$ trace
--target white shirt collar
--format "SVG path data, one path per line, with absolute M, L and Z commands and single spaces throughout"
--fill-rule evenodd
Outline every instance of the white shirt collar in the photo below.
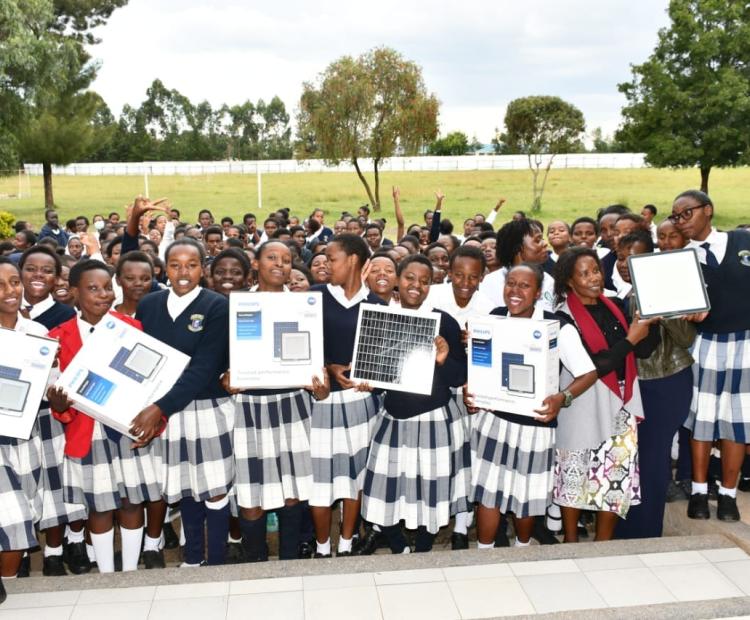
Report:
M 170 289 L 167 299 L 167 310 L 172 320 L 175 321 L 198 296 L 203 288 L 197 285 L 192 291 L 182 296 L 178 296 L 173 289 Z
M 29 317 L 33 320 L 54 306 L 55 302 L 54 298 L 49 294 L 45 299 L 40 302 L 33 304 L 31 309 L 29 312 Z M 24 306 L 31 305 L 24 297 Z
M 77 324 L 82 343 L 85 343 L 87 339 L 95 330 L 96 326 L 91 324 L 84 320 L 81 315 L 79 310 L 77 313 Z
M 249 292 L 258 292 L 259 284 L 256 284 L 251 287 L 250 286 Z M 288 285 L 283 285 L 283 292 L 290 292 L 290 289 L 286 286 Z
M 363 284 L 357 293 L 349 300 L 346 296 L 343 287 L 336 285 L 331 285 L 330 282 L 327 286 L 329 292 L 340 305 L 348 309 L 367 299 L 370 292 L 368 288 Z
M 692 247 L 697 251 L 700 263 L 706 264 L 706 250 L 700 246 L 705 243 L 709 243 L 709 248 L 716 258 L 719 263 L 723 261 L 726 251 L 728 240 L 728 236 L 726 232 L 719 232 L 716 228 L 712 227 L 711 231 L 704 241 L 692 240 L 689 242 L 687 247 Z

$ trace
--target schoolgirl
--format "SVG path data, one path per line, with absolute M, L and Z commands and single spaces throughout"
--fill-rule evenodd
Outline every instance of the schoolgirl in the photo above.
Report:
M 41 441 L 36 423 L 29 439 L 25 440 L 0 435 L 0 577 L 0 604 L 7 596 L 2 580 L 15 578 L 18 573 L 24 550 L 38 546 L 34 526 L 41 519 L 42 509 L 41 483 L 42 479 Z M 0 256 L 0 327 L 32 335 L 45 336 L 47 331 L 42 325 L 21 316 L 19 312 L 23 298 L 23 289 L 19 268 L 8 258 Z
M 65 441 L 63 425 L 51 415 L 50 408 L 45 406 L 40 409 L 38 420 L 40 437 L 42 442 L 42 516 L 38 527 L 45 533 L 43 576 L 62 576 L 67 574 L 63 558 L 63 546 L 66 527 L 69 523 L 65 559 L 71 572 L 78 574 L 90 572 L 91 566 L 84 541 L 83 520 L 86 516 L 86 507 L 81 504 L 75 505 L 64 502 L 62 475 Z M 46 245 L 37 245 L 26 250 L 19 261 L 24 292 L 23 307 L 30 319 L 40 324 L 48 331 L 76 316 L 74 308 L 54 300 L 52 293 L 62 272 L 61 258 Z
M 313 484 L 309 502 L 316 531 L 317 547 L 314 557 L 330 557 L 331 506 L 339 499 L 343 500 L 343 517 L 337 555 L 351 555 L 354 550 L 352 540 L 360 513 L 361 493 L 373 420 L 378 408 L 378 398 L 353 382 L 348 375 L 352 358 L 360 303 L 383 303 L 363 284 L 362 271 L 369 257 L 369 249 L 365 241 L 357 235 L 343 234 L 334 238 L 326 247 L 327 270 L 330 275 L 329 284 L 312 286 L 311 291 L 321 291 L 323 298 L 324 357 L 330 380 L 331 393 L 328 397 L 313 403 L 310 437 L 310 448 L 313 471 Z
M 369 261 L 366 278 L 366 282 L 369 289 L 381 299 L 386 305 L 397 304 L 397 266 L 396 261 L 386 252 L 380 251 L 373 254 Z
M 122 544 L 122 571 L 136 570 L 140 554 L 144 521 L 143 502 L 162 500 L 158 461 L 147 448 L 134 449 L 132 440 L 77 411 L 61 388 L 49 387 L 48 398 L 55 417 L 65 424 L 65 455 L 63 463 L 64 496 L 67 502 L 87 505 L 88 511 L 88 528 L 100 573 L 114 572 L 114 512 L 117 512 Z M 50 336 L 60 341 L 59 363 L 62 372 L 67 367 L 89 337 L 109 313 L 114 297 L 110 272 L 104 262 L 93 260 L 78 262 L 71 270 L 70 283 L 80 314 L 50 331 Z M 136 321 L 124 315 L 111 313 L 134 327 L 141 327 Z
M 493 548 L 501 515 L 513 514 L 517 546 L 529 545 L 534 525 L 534 517 L 543 515 L 551 500 L 554 477 L 556 417 L 562 407 L 569 406 L 573 399 L 587 390 L 597 379 L 596 370 L 573 325 L 563 323 L 558 338 L 561 362 L 574 379 L 564 383 L 561 392 L 546 397 L 537 417 L 526 416 L 497 411 L 480 411 L 475 415 L 472 446 L 472 460 L 471 501 L 477 503 L 477 524 L 478 548 Z M 522 263 L 510 269 L 505 280 L 503 293 L 505 306 L 493 310 L 490 314 L 530 319 L 555 319 L 554 315 L 534 306 L 541 296 L 543 273 L 538 265 Z
M 435 339 L 436 360 L 431 394 L 427 396 L 392 390 L 386 393 L 382 407 L 377 416 L 368 458 L 363 489 L 362 514 L 364 519 L 381 527 L 393 553 L 408 552 L 407 542 L 401 530 L 400 521 L 404 522 L 406 528 L 417 530 L 415 550 L 422 553 L 431 550 L 435 534 L 450 521 L 454 481 L 452 420 L 459 415 L 450 388 L 462 385 L 466 379 L 466 356 L 458 323 L 448 314 L 438 310 L 441 314 L 440 335 Z M 427 297 L 432 279 L 432 263 L 423 255 L 411 255 L 399 264 L 398 278 L 401 308 L 419 310 Z
M 239 508 L 243 542 L 247 559 L 252 562 L 268 560 L 268 548 L 266 542 L 266 511 L 277 511 L 279 523 L 279 559 L 284 560 L 297 558 L 304 504 L 309 498 L 312 485 L 312 463 L 310 455 L 310 416 L 312 401 L 310 392 L 318 399 L 328 396 L 328 387 L 317 377 L 311 377 L 311 390 L 286 388 L 246 390 L 235 396 L 236 416 L 234 430 L 236 473 L 234 490 Z M 292 252 L 284 242 L 270 240 L 258 247 L 253 267 L 258 272 L 258 284 L 253 291 L 283 293 L 292 267 Z

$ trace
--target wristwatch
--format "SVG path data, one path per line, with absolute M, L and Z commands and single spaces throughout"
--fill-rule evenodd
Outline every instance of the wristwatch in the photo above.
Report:
M 567 389 L 562 392 L 564 396 L 564 401 L 562 407 L 565 408 L 569 407 L 571 405 L 574 398 L 573 394 L 568 390 Z

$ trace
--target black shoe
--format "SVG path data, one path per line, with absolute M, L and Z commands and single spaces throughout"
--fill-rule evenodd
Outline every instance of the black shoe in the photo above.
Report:
M 0 604 L 1 604 L 6 600 L 7 596 L 7 594 L 1 579 L 0 580 Z
M 336 557 L 346 557 L 353 556 L 354 554 L 352 549 L 351 551 L 347 551 L 339 552 L 336 553 Z
M 358 555 L 372 555 L 378 548 L 387 547 L 388 545 L 384 535 L 383 535 L 382 531 L 378 531 L 373 528 L 368 528 L 358 548 Z
M 30 557 L 27 552 L 22 559 L 22 560 L 17 573 L 17 578 L 26 578 L 30 577 Z
M 743 478 L 745 477 L 741 478 L 737 487 L 739 491 L 746 492 L 750 492 L 750 478 Z
M 496 533 L 495 540 L 494 544 L 495 548 L 510 547 L 510 541 L 507 534 L 507 525 L 505 520 L 503 519 L 500 524 Z
M 68 543 L 64 548 L 64 559 L 71 573 L 78 575 L 83 574 L 88 574 L 91 570 L 91 566 L 86 549 L 85 541 L 77 543 Z
M 545 517 L 535 517 L 534 523 L 532 537 L 538 541 L 540 545 L 548 545 L 559 544 L 559 541 L 551 531 L 546 528 L 545 523 Z
M 740 520 L 740 515 L 737 507 L 736 498 L 727 495 L 719 494 L 718 499 L 717 518 L 722 521 L 735 522 Z
M 451 550 L 461 550 L 469 548 L 469 544 L 468 535 L 455 532 L 451 535 Z
M 708 503 L 709 498 L 708 494 L 695 493 L 690 496 L 687 511 L 688 518 L 695 519 L 710 519 L 710 513 Z
M 245 563 L 247 559 L 244 549 L 241 543 L 228 542 L 226 548 L 226 555 L 225 564 L 234 564 Z
M 179 547 L 179 538 L 175 531 L 171 521 L 163 524 L 164 545 L 164 549 L 175 549 Z
M 63 576 L 67 575 L 62 556 L 50 556 L 43 559 L 43 576 Z
M 313 555 L 313 559 L 325 559 L 330 558 L 333 556 L 329 553 L 330 554 L 322 554 L 316 551 Z
M 150 550 L 142 552 L 142 558 L 145 569 L 162 569 L 166 568 L 163 552 L 162 550 L 154 551 L 156 550 Z
M 672 480 L 668 484 L 666 496 L 666 503 L 671 503 L 688 499 L 690 494 L 685 492 L 684 487 L 678 483 Z
M 308 559 L 312 557 L 314 553 L 315 547 L 315 543 L 314 538 L 313 540 L 300 542 L 298 546 L 298 553 L 297 555 L 298 559 Z

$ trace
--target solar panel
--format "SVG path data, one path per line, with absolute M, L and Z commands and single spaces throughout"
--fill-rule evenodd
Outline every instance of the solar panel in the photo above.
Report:
M 440 313 L 416 311 L 370 304 L 361 304 L 359 314 L 351 374 L 351 378 L 356 381 L 365 381 L 374 387 L 424 394 L 431 394 L 435 361 L 435 337 L 439 334 Z

